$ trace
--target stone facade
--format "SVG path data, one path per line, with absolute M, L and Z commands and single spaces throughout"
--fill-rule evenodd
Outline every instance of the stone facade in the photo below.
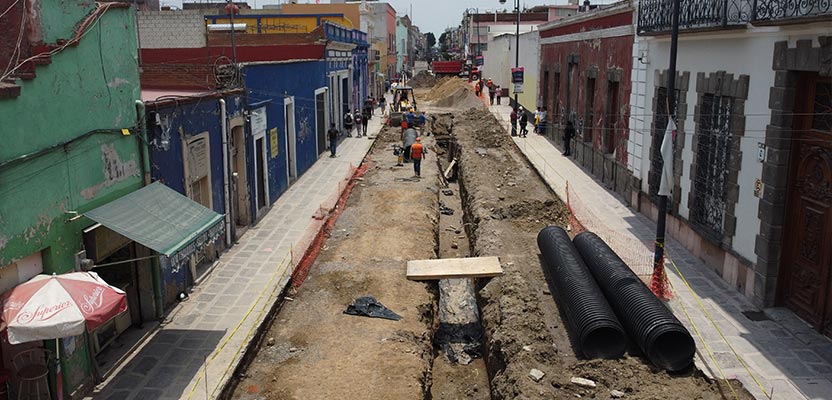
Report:
M 731 141 L 727 152 L 730 156 L 727 163 L 728 168 L 726 177 L 724 197 L 725 206 L 721 238 L 714 237 L 708 233 L 704 234 L 727 248 L 732 248 L 732 240 L 736 232 L 736 221 L 735 211 L 739 195 L 738 177 L 742 160 L 742 153 L 740 149 L 740 141 L 745 132 L 745 121 L 744 108 L 748 95 L 749 75 L 741 75 L 735 80 L 733 74 L 728 74 L 724 70 L 706 75 L 702 73 L 698 73 L 696 88 L 698 95 L 697 105 L 694 112 L 694 119 L 697 123 L 697 130 L 692 139 L 692 152 L 695 158 L 690 167 L 690 176 L 694 178 L 693 189 L 689 193 L 688 204 L 691 209 L 690 221 L 697 227 L 694 208 L 697 196 L 701 196 L 699 185 L 704 183 L 696 183 L 697 168 L 708 168 L 699 164 L 703 161 L 697 159 L 702 136 L 707 134 L 702 130 L 702 120 L 708 116 L 703 116 L 703 111 L 710 112 L 702 109 L 704 95 L 722 96 L 728 98 L 731 103 L 730 128 Z
M 813 40 L 798 40 L 795 46 L 789 46 L 788 40 L 775 43 L 772 68 L 776 71 L 774 84 L 770 91 L 769 105 L 771 112 L 771 119 L 765 133 L 766 156 L 763 166 L 762 183 L 764 188 L 759 204 L 760 231 L 756 238 L 755 251 L 757 258 L 754 274 L 753 302 L 762 306 L 773 306 L 776 299 L 778 278 L 780 271 L 786 213 L 786 201 L 787 197 L 793 120 L 797 93 L 798 80 L 800 72 L 816 72 L 825 77 L 832 76 L 832 37 L 821 35 L 818 39 L 819 46 L 813 46 Z

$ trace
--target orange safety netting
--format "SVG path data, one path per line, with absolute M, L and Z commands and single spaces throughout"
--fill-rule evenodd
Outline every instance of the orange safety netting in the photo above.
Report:
M 623 233 L 611 226 L 592 209 L 591 205 L 584 201 L 580 197 L 567 182 L 566 187 L 566 205 L 570 212 L 569 223 L 571 232 L 575 235 L 585 231 L 592 231 L 606 242 L 634 273 L 646 281 L 650 276 L 650 286 L 655 295 L 662 299 L 669 299 L 672 294 L 665 270 L 663 261 L 658 265 L 654 267 L 653 257 L 654 253 L 650 246 L 653 242 L 644 242 L 631 235 Z
M 369 159 L 356 168 L 350 167 L 350 174 L 348 177 L 348 182 L 343 190 L 339 191 L 337 199 L 331 207 L 326 208 L 323 204 L 313 216 L 314 219 L 321 220 L 320 227 L 315 235 L 309 241 L 308 245 L 302 240 L 297 247 L 303 252 L 303 256 L 299 259 L 292 275 L 292 288 L 297 290 L 309 274 L 309 269 L 318 257 L 326 241 L 329 237 L 335 224 L 345 207 L 355 185 L 357 178 L 361 178 L 366 173 L 370 165 Z M 293 248 L 293 259 L 295 253 Z
M 651 276 L 650 288 L 656 297 L 663 300 L 669 300 L 674 296 L 670 288 L 669 282 L 664 265 L 665 261 L 665 257 L 662 257 L 660 261 L 655 265 L 653 273 Z

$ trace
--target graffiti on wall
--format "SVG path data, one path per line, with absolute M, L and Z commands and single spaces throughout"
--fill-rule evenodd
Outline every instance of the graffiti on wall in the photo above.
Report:
M 309 119 L 309 116 L 304 116 L 299 122 L 299 127 L 298 136 L 300 143 L 304 143 L 306 140 L 312 136 L 313 132 Z

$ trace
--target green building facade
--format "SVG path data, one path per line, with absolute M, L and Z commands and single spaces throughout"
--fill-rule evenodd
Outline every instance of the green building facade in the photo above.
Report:
M 70 272 L 76 269 L 76 255 L 83 247 L 83 230 L 94 223 L 82 214 L 142 187 L 146 154 L 137 122 L 136 102 L 140 97 L 134 8 L 120 6 L 106 6 L 107 10 L 97 9 L 96 3 L 54 0 L 42 0 L 39 5 L 39 15 L 29 15 L 26 40 L 34 38 L 33 46 L 52 46 L 51 63 L 36 66 L 34 77 L 15 81 L 20 87 L 20 95 L 0 99 L 0 184 L 0 275 L 19 269 L 10 279 L 26 280 L 23 268 L 31 273 L 32 265 L 18 266 L 23 260 L 37 259 L 45 274 Z M 84 335 L 62 341 L 61 350 L 64 395 L 91 381 L 93 367 Z M 63 42 L 77 36 L 81 38 L 76 44 L 60 49 Z M 13 283 L 4 280 L 4 292 Z

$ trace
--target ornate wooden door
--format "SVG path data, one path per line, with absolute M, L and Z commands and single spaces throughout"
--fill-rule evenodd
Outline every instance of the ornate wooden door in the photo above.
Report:
M 832 336 L 832 80 L 819 78 L 815 75 L 805 79 L 804 90 L 798 91 L 798 98 L 806 102 L 797 110 L 792 144 L 789 192 L 786 228 L 784 232 L 785 242 L 783 257 L 783 284 L 782 301 L 788 307 L 827 335 Z

